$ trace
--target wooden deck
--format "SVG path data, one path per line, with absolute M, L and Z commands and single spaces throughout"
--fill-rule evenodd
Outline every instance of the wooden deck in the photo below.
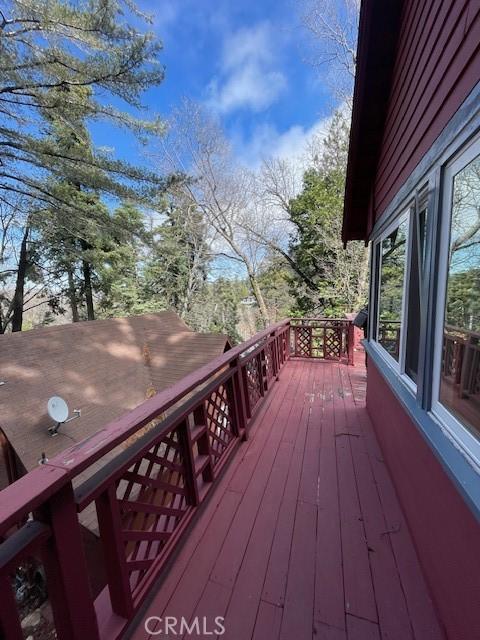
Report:
M 156 637 L 181 637 L 171 634 L 151 635 L 144 630 L 144 620 L 150 616 L 192 619 L 206 617 L 207 631 L 213 630 L 215 616 L 224 616 L 227 640 L 299 640 L 310 638 L 321 640 L 399 639 L 438 640 L 444 637 L 436 616 L 401 509 L 364 406 L 365 369 L 330 362 L 291 360 L 282 372 L 280 382 L 274 386 L 254 422 L 248 441 L 241 444 L 208 502 L 204 505 L 157 591 L 125 636 L 140 640 Z M 214 637 L 206 634 L 192 637 Z

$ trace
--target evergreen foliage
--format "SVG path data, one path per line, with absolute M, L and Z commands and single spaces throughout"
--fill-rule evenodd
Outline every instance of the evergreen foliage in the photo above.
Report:
M 368 254 L 362 243 L 350 243 L 345 249 L 341 242 L 341 229 L 346 172 L 349 126 L 344 114 L 336 111 L 322 147 L 322 155 L 314 158 L 315 164 L 304 173 L 302 191 L 290 201 L 288 211 L 295 230 L 290 246 L 290 256 L 296 267 L 292 274 L 292 293 L 296 301 L 296 313 L 311 315 L 341 316 L 345 313 L 357 310 L 365 304 L 367 292 Z
M 164 70 L 157 57 L 162 46 L 152 33 L 134 28 L 128 21 L 143 22 L 144 18 L 130 2 L 122 0 L 85 0 L 81 2 L 67 2 L 60 0 L 7 0 L 0 13 L 0 142 L 3 162 L 0 172 L 0 196 L 10 202 L 13 193 L 25 195 L 45 204 L 71 207 L 71 203 L 49 187 L 50 180 L 75 178 L 88 188 L 132 198 L 147 198 L 165 182 L 155 173 L 119 160 L 100 150 L 91 148 L 89 153 L 83 153 L 85 128 L 78 128 L 78 121 L 106 121 L 128 129 L 144 140 L 147 135 L 161 133 L 163 125 L 159 119 L 142 120 L 131 115 L 132 108 L 141 108 L 141 95 L 147 88 L 162 82 Z M 44 135 L 50 113 L 55 122 L 52 128 L 63 128 L 60 139 L 71 138 L 73 144 L 65 146 L 55 135 Z M 130 110 L 120 110 L 112 104 L 123 101 Z

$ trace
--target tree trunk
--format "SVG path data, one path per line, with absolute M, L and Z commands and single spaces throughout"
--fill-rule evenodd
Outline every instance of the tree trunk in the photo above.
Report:
M 67 267 L 68 284 L 69 300 L 71 309 L 72 317 L 72 322 L 79 322 L 80 319 L 79 314 L 77 302 L 76 291 L 72 269 L 69 264 Z
M 29 232 L 30 230 L 28 225 L 26 225 L 20 249 L 18 268 L 17 273 L 15 290 L 13 299 L 12 312 L 12 332 L 18 332 L 22 330 L 23 318 L 24 296 L 24 291 L 27 268 L 28 268 L 28 252 L 27 247 Z
M 93 295 L 91 279 L 91 267 L 90 263 L 86 260 L 82 258 L 82 267 L 84 283 L 84 292 L 87 311 L 87 320 L 94 320 L 95 318 L 93 300 Z M 82 239 L 81 241 L 81 246 L 83 251 L 87 251 L 90 247 L 86 241 Z
M 252 271 L 248 270 L 248 275 L 252 289 L 253 294 L 257 302 L 262 320 L 265 328 L 269 323 L 269 316 L 267 308 L 259 285 L 257 279 L 255 275 Z

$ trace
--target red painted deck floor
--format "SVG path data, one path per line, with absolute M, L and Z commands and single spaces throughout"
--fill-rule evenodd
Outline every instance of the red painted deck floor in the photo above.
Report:
M 206 632 L 214 630 L 216 616 L 223 616 L 227 640 L 299 640 L 313 638 L 317 640 L 397 639 L 438 640 L 444 637 L 438 622 L 399 503 L 364 406 L 365 368 L 318 361 L 290 361 L 282 372 L 280 382 L 275 384 L 253 424 L 249 440 L 241 445 L 186 538 L 162 583 L 130 632 L 135 640 L 157 637 L 178 637 L 157 626 L 158 636 L 144 632 L 144 620 L 149 616 L 184 618 L 191 622 L 197 615 L 201 626 L 206 617 Z M 214 637 L 201 632 L 200 637 Z

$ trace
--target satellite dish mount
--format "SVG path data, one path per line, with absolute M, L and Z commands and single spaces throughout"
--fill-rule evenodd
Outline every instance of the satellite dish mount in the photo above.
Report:
M 47 429 L 51 436 L 56 436 L 61 425 L 80 417 L 81 413 L 81 409 L 75 409 L 72 416 L 69 418 L 69 409 L 65 400 L 58 396 L 52 396 L 47 403 L 47 409 L 49 417 L 56 423 Z

